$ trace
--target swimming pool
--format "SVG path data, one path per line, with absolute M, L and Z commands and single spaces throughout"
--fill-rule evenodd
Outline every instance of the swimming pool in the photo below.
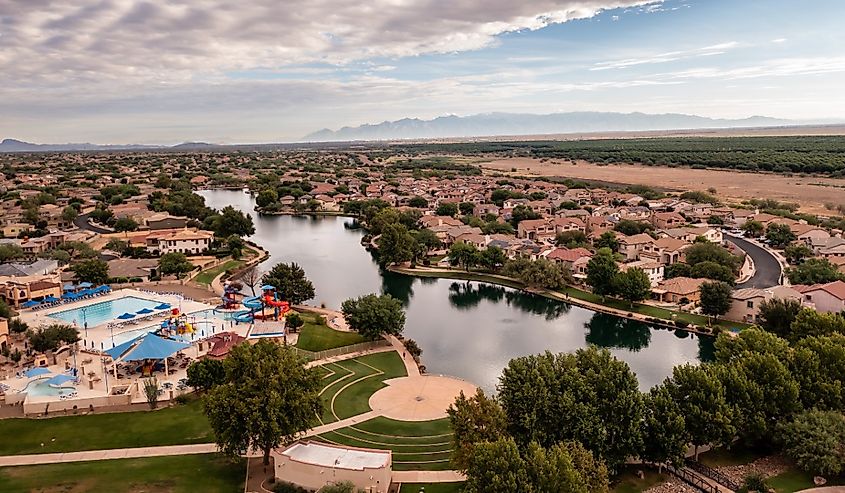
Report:
M 26 387 L 20 392 L 25 393 L 31 396 L 53 396 L 66 395 L 75 391 L 75 388 L 71 386 L 65 387 L 53 387 L 46 383 L 49 378 L 43 378 L 45 379 L 34 380 L 28 383 Z
M 124 313 L 134 313 L 145 308 L 153 309 L 161 303 L 158 301 L 132 296 L 123 297 L 104 301 L 82 307 L 55 312 L 48 314 L 48 316 L 78 326 L 82 326 L 87 322 L 88 327 L 94 327 L 113 320 Z

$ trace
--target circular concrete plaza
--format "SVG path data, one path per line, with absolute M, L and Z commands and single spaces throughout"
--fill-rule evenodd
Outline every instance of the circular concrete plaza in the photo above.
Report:
M 476 386 L 468 382 L 450 377 L 430 375 L 397 378 L 384 381 L 388 386 L 374 393 L 369 400 L 370 408 L 375 412 L 387 418 L 405 421 L 425 421 L 443 418 L 447 416 L 447 410 L 462 390 L 468 398 L 476 392 Z

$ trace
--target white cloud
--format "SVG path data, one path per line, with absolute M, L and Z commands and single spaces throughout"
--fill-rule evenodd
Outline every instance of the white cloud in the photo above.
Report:
M 689 50 L 674 51 L 655 54 L 646 56 L 608 61 L 596 63 L 590 70 L 594 71 L 598 71 L 614 69 L 622 69 L 639 65 L 666 63 L 681 60 L 699 57 L 719 55 L 724 53 L 739 46 L 738 42 L 732 41 Z

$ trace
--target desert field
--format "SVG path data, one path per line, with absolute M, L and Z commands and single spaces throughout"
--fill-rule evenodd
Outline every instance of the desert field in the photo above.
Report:
M 645 185 L 674 190 L 707 190 L 714 187 L 720 197 L 737 201 L 754 198 L 770 198 L 782 201 L 799 203 L 802 212 L 831 215 L 835 214 L 826 208 L 825 204 L 845 204 L 845 179 L 839 179 L 809 176 L 805 177 L 720 170 L 710 170 L 634 165 L 625 164 L 600 166 L 582 161 L 571 162 L 559 160 L 542 161 L 529 158 L 508 158 L 477 163 L 485 170 L 524 176 L 557 176 L 567 178 L 599 181 L 612 183 Z

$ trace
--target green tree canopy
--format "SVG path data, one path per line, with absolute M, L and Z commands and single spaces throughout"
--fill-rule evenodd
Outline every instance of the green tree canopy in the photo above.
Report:
M 599 250 L 606 248 L 614 252 L 618 252 L 619 248 L 619 241 L 617 238 L 616 234 L 610 231 L 604 231 L 594 242 L 594 247 Z
M 555 244 L 560 247 L 572 248 L 576 248 L 580 247 L 585 248 L 589 246 L 588 238 L 584 232 L 577 230 L 570 231 L 565 231 L 557 234 L 555 238 Z
M 388 294 L 384 295 L 369 294 L 355 299 L 346 299 L 341 306 L 343 315 L 351 328 L 367 338 L 375 340 L 383 334 L 398 335 L 403 331 L 405 322 L 405 314 L 400 301 Z
M 826 476 L 837 476 L 842 472 L 845 461 L 845 418 L 840 412 L 828 411 L 809 410 L 795 417 L 793 421 L 782 425 L 779 429 L 779 434 L 784 444 L 784 451 L 802 470 L 808 473 Z
M 213 387 L 204 398 L 204 408 L 215 437 L 215 441 L 222 452 L 231 455 L 243 455 L 250 449 L 263 451 L 264 465 L 269 464 L 269 454 L 272 449 L 295 440 L 300 433 L 310 428 L 316 416 L 322 413 L 322 404 L 319 394 L 321 387 L 320 375 L 315 368 L 307 369 L 301 360 L 291 348 L 266 340 L 261 340 L 255 344 L 240 344 L 234 347 L 224 361 L 225 383 Z
M 612 252 L 610 248 L 600 248 L 592 258 L 588 261 L 586 281 L 592 288 L 593 292 L 602 296 L 614 294 L 615 286 L 615 280 L 619 270 Z
M 641 458 L 646 461 L 659 464 L 670 463 L 676 466 L 682 466 L 688 445 L 691 439 L 686 427 L 686 422 L 683 412 L 665 383 L 654 387 L 644 397 L 643 446 Z
M 802 309 L 800 300 L 785 298 L 773 298 L 768 300 L 764 300 L 759 307 L 760 324 L 761 328 L 780 337 L 789 337 L 791 333 L 791 326 L 793 322 Z
M 797 239 L 796 235 L 791 230 L 789 226 L 785 224 L 771 223 L 766 228 L 765 237 L 773 247 L 780 248 L 786 247 Z
M 845 334 L 845 317 L 839 314 L 819 312 L 810 308 L 804 308 L 796 315 L 795 320 L 791 323 L 790 333 L 786 338 L 793 342 L 809 336 L 822 336 L 831 335 L 835 333 Z
M 184 253 L 176 252 L 171 252 L 161 256 L 159 260 L 159 272 L 163 275 L 176 275 L 179 279 L 185 274 L 192 271 L 196 268 L 187 258 Z
M 213 231 L 218 238 L 225 238 L 233 235 L 242 236 L 249 236 L 255 233 L 255 230 L 252 218 L 231 206 L 226 206 L 217 214 L 208 216 L 204 222 L 205 227 Z
M 72 344 L 80 340 L 78 332 L 76 328 L 72 326 L 64 324 L 52 324 L 47 326 L 34 329 L 27 329 L 26 334 L 27 338 L 32 349 L 37 352 L 44 352 L 50 350 L 55 350 L 64 344 Z
M 305 270 L 297 264 L 292 262 L 291 264 L 281 263 L 276 264 L 271 270 L 264 274 L 261 280 L 262 284 L 266 284 L 274 286 L 282 297 L 291 303 L 297 305 L 311 299 L 315 296 L 315 292 L 313 284 L 306 276 Z
M 190 364 L 187 369 L 187 385 L 201 390 L 206 391 L 218 385 L 225 383 L 225 369 L 223 361 L 215 359 L 203 358 Z
M 447 411 L 453 433 L 452 464 L 458 469 L 465 472 L 472 458 L 475 445 L 484 442 L 494 442 L 507 436 L 507 421 L 503 410 L 494 398 L 486 396 L 483 390 L 479 388 L 474 396 L 466 397 L 462 391 Z
M 688 364 L 674 367 L 672 377 L 665 382 L 666 387 L 679 407 L 685 419 L 691 443 L 696 446 L 696 453 L 699 446 L 707 444 L 721 444 L 728 443 L 733 439 L 736 429 L 732 423 L 734 410 L 726 401 L 726 390 L 719 377 L 715 367 L 710 365 L 694 366 Z
M 415 240 L 404 225 L 396 223 L 386 225 L 383 229 L 377 241 L 378 245 L 378 255 L 379 263 L 383 266 L 392 265 L 408 261 L 413 258 L 415 251 Z
M 700 285 L 700 298 L 701 312 L 709 316 L 718 317 L 726 313 L 730 309 L 732 298 L 732 287 L 726 283 L 717 281 L 715 282 L 706 282 Z
M 108 282 L 109 278 L 108 264 L 104 261 L 97 259 L 87 259 L 72 264 L 70 268 L 75 274 L 78 281 L 83 281 L 95 284 L 104 284 Z
M 438 205 L 435 210 L 435 214 L 441 216 L 448 216 L 453 217 L 457 215 L 459 210 L 457 203 L 450 203 L 446 202 Z
M 845 275 L 839 272 L 836 266 L 826 259 L 820 258 L 808 258 L 798 265 L 786 269 L 786 274 L 789 280 L 793 284 L 803 284 L 807 285 L 822 284 L 839 280 L 845 280 Z
M 792 372 L 799 383 L 801 400 L 805 408 L 812 408 L 838 410 L 845 408 L 845 335 L 836 333 L 829 336 L 813 336 L 802 339 L 795 344 L 791 360 Z
M 708 242 L 706 243 L 696 243 L 685 250 L 686 263 L 692 267 L 702 262 L 710 262 L 728 267 L 734 272 L 738 272 L 741 265 L 741 258 L 732 254 L 725 248 L 715 243 Z
M 451 245 L 448 254 L 450 264 L 454 266 L 459 266 L 464 268 L 468 271 L 472 267 L 478 264 L 480 258 L 478 249 L 474 245 L 460 241 Z
M 648 298 L 651 293 L 651 283 L 649 277 L 642 269 L 634 267 L 622 272 L 617 273 L 613 281 L 615 285 L 614 290 L 618 295 L 632 304 Z

